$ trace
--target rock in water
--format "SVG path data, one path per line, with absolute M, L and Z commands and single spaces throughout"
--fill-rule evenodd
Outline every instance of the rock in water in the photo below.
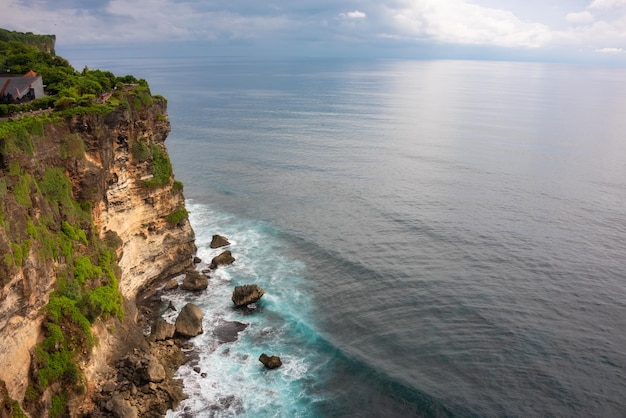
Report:
M 151 335 L 155 341 L 165 340 L 173 338 L 175 331 L 175 325 L 169 323 L 162 318 L 160 318 L 155 324 L 152 330 Z
M 273 356 L 268 356 L 268 355 L 264 353 L 259 357 L 259 361 L 264 364 L 266 368 L 271 369 L 273 369 L 281 366 L 282 362 L 279 356 L 271 355 Z
M 218 326 L 213 329 L 213 334 L 218 337 L 219 341 L 223 343 L 229 342 L 233 342 L 237 340 L 239 332 L 243 331 L 248 325 L 237 321 L 223 321 Z
M 263 296 L 265 292 L 262 288 L 255 284 L 248 284 L 250 285 L 236 286 L 233 292 L 231 299 L 237 307 L 242 307 L 248 305 L 257 301 Z
M 208 277 L 202 274 L 195 270 L 188 270 L 183 281 L 180 287 L 184 290 L 194 291 L 198 291 L 205 290 L 208 286 Z
M 236 259 L 232 256 L 231 251 L 227 250 L 217 256 L 213 258 L 210 264 L 209 268 L 211 269 L 215 269 L 220 266 L 223 266 L 232 264 L 235 260 Z
M 213 270 L 221 266 L 226 266 L 232 264 L 235 260 L 230 250 L 226 250 L 217 256 L 212 259 L 209 268 Z
M 193 337 L 203 333 L 202 321 L 203 313 L 197 305 L 189 303 L 183 307 L 175 323 L 175 329 L 176 333 L 184 337 Z
M 213 235 L 212 240 L 209 248 L 213 248 L 213 249 L 222 247 L 230 245 L 230 243 L 225 237 L 215 234 L 217 235 Z

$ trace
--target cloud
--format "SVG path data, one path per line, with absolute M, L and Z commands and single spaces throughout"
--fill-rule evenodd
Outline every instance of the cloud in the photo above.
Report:
M 593 0 L 591 4 L 587 7 L 590 9 L 608 9 L 622 6 L 626 6 L 626 0 Z
M 452 0 L 435 2 L 426 0 L 399 0 L 396 7 L 387 10 L 396 30 L 406 36 L 421 39 L 431 39 L 438 42 L 457 44 L 480 45 L 533 48 L 542 46 L 550 41 L 551 33 L 547 26 L 538 23 L 521 20 L 510 11 L 480 6 L 461 0 Z
M 626 53 L 626 52 L 623 48 L 605 47 L 606 48 L 596 49 L 595 52 L 596 52 L 604 54 L 621 54 Z
M 574 24 L 587 24 L 593 22 L 594 18 L 592 14 L 588 11 L 578 12 L 568 13 L 565 18 L 567 22 Z
M 362 19 L 367 17 L 365 13 L 357 10 L 354 11 L 345 13 L 341 13 L 338 15 L 342 18 L 353 19 Z
M 338 48 L 368 54 L 376 48 L 380 51 L 410 47 L 451 46 L 458 50 L 468 47 L 494 47 L 523 51 L 542 49 L 554 51 L 568 49 L 573 53 L 602 51 L 606 45 L 626 51 L 626 0 L 578 0 L 586 8 L 575 10 L 571 0 L 553 0 L 555 4 L 548 7 L 545 2 L 521 0 L 383 0 L 316 0 L 253 2 L 246 0 L 135 0 L 131 2 L 120 0 L 3 0 L 0 27 L 14 30 L 57 34 L 58 45 L 135 45 L 168 41 L 181 42 L 195 42 L 209 48 L 213 46 L 227 48 L 231 45 L 250 45 L 272 50 L 279 48 L 305 54 L 307 46 L 324 53 L 331 53 Z

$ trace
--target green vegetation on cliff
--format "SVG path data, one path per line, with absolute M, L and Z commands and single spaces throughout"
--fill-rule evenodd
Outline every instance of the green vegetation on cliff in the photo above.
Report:
M 45 48 L 41 48 L 12 39 L 18 35 L 1 37 L 4 30 L 0 29 L 0 73 L 18 75 L 33 71 L 42 76 L 47 96 L 22 105 L 10 104 L 0 104 L 0 117 L 35 110 L 54 108 L 59 110 L 77 108 L 92 108 L 86 111 L 94 112 L 93 106 L 102 105 L 104 97 L 122 89 L 126 85 L 136 85 L 135 93 L 129 103 L 129 99 L 120 94 L 113 98 L 113 105 L 117 106 L 120 100 L 125 101 L 127 106 L 132 105 L 136 110 L 143 105 L 148 105 L 152 99 L 146 82 L 131 75 L 117 77 L 109 71 L 91 70 L 86 67 L 81 71 L 77 71 L 63 58 L 47 52 Z M 85 112 L 85 109 L 78 109 L 73 112 Z M 104 111 L 111 108 L 105 105 Z
M 0 28 L 0 41 L 8 42 L 12 41 L 36 47 L 38 49 L 43 52 L 53 55 L 55 55 L 55 49 L 54 51 L 56 37 L 53 35 L 42 35 L 34 34 L 30 32 L 24 33 L 8 30 Z

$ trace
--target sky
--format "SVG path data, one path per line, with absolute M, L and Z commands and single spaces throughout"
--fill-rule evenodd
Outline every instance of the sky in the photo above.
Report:
M 626 65 L 626 0 L 291 0 L 63 0 L 0 0 L 0 27 L 16 31 L 55 34 L 57 38 L 57 51 L 80 50 L 102 53 L 113 51 L 157 56 L 166 54 L 199 55 L 353 56 L 358 57 L 511 59 L 545 61 L 614 62 Z

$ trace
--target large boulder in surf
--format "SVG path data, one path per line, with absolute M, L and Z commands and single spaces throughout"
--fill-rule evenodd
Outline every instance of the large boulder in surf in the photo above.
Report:
M 271 355 L 273 356 L 268 356 L 268 355 L 264 353 L 259 357 L 259 361 L 264 364 L 265 367 L 269 369 L 273 369 L 281 366 L 282 362 L 279 356 Z
M 227 250 L 217 256 L 213 258 L 210 264 L 209 268 L 211 269 L 215 269 L 220 266 L 223 266 L 232 264 L 235 260 L 235 259 L 232 255 L 231 251 Z
M 265 292 L 262 288 L 255 284 L 247 284 L 249 285 L 236 286 L 233 292 L 231 299 L 237 307 L 242 307 L 256 302 L 263 296 Z
M 230 245 L 230 243 L 225 237 L 215 234 L 217 235 L 213 235 L 212 240 L 210 246 L 213 249 L 228 246 Z
M 186 272 L 186 273 L 180 288 L 184 290 L 193 291 L 198 291 L 205 290 L 208 286 L 208 278 L 206 275 L 202 274 L 195 270 L 190 270 Z
M 175 330 L 178 335 L 185 337 L 193 337 L 203 333 L 203 328 L 202 324 L 203 314 L 201 310 L 196 304 L 189 303 L 183 307 L 175 322 Z

